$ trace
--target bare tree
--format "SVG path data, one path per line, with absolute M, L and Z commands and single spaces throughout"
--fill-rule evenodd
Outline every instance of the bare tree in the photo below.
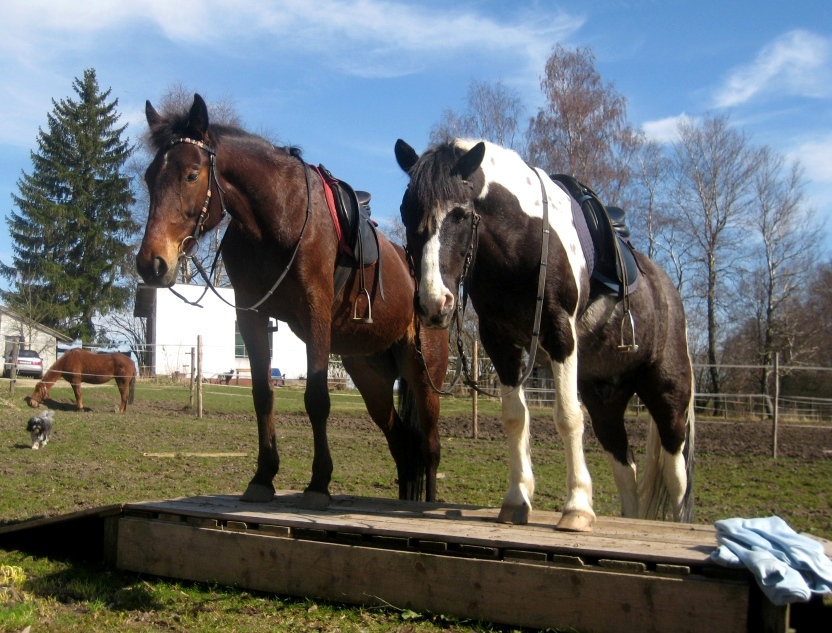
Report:
M 711 393 L 721 393 L 718 352 L 720 340 L 720 329 L 726 320 L 726 294 L 735 282 L 743 261 L 748 256 L 748 233 L 742 229 L 747 225 L 750 207 L 754 202 L 752 193 L 759 162 L 759 151 L 751 146 L 745 134 L 731 127 L 727 116 L 708 116 L 698 122 L 687 120 L 679 124 L 679 139 L 675 144 L 673 203 L 696 267 L 692 269 L 694 286 L 688 298 L 704 305 L 707 333 L 707 360 Z
M 631 178 L 630 163 L 643 139 L 627 121 L 626 98 L 617 92 L 612 83 L 604 84 L 595 67 L 595 57 L 590 48 L 568 50 L 558 44 L 547 61 L 541 83 L 541 89 L 547 102 L 530 122 L 527 134 L 528 160 L 552 173 L 565 173 L 573 176 L 594 189 L 609 204 L 627 205 L 624 195 Z
M 450 137 L 467 137 L 487 140 L 502 146 L 522 152 L 520 145 L 522 135 L 518 134 L 523 108 L 519 95 L 499 80 L 493 83 L 471 80 L 468 86 L 466 109 L 461 113 L 457 113 L 451 109 L 444 110 L 440 121 L 431 128 L 430 143 L 440 142 Z
M 792 360 L 797 360 L 798 349 L 788 344 L 802 337 L 795 327 L 800 323 L 791 310 L 798 306 L 797 299 L 813 272 L 819 249 L 822 230 L 811 209 L 805 206 L 803 172 L 798 161 L 787 165 L 782 155 L 767 147 L 761 150 L 759 168 L 755 176 L 753 193 L 755 204 L 754 228 L 761 242 L 756 267 L 757 291 L 753 296 L 758 302 L 755 312 L 759 321 L 758 356 L 763 368 L 760 377 L 761 393 L 768 393 L 770 368 L 774 352 L 790 348 Z

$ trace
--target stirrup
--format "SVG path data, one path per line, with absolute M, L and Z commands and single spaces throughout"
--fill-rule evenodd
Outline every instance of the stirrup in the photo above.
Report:
M 373 324 L 372 313 L 372 306 L 369 292 L 363 287 L 360 292 L 363 292 L 367 299 L 367 315 L 363 317 L 358 317 L 358 302 L 359 294 L 354 302 L 354 310 L 352 320 L 355 321 L 366 324 Z
M 631 336 L 631 343 L 629 344 L 625 343 L 625 320 L 622 318 L 620 329 L 620 343 L 616 350 L 629 353 L 636 352 L 639 348 L 636 342 L 635 327 L 634 319 L 630 311 L 626 309 L 625 314 L 629 319 L 629 321 Z

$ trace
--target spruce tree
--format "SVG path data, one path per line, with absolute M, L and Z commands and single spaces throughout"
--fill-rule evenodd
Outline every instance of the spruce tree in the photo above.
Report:
M 130 212 L 133 199 L 129 178 L 121 172 L 133 149 L 122 136 L 127 126 L 116 127 L 120 115 L 115 111 L 119 100 L 108 101 L 111 90 L 100 91 L 94 69 L 89 69 L 72 83 L 77 99 L 52 100 L 54 110 L 47 116 L 48 130 L 39 129 L 37 141 L 38 150 L 31 153 L 33 169 L 30 175 L 24 172 L 18 181 L 19 195 L 11 195 L 17 211 L 12 211 L 7 218 L 12 244 L 12 266 L 0 262 L 0 274 L 10 282 L 11 289 L 0 292 L 3 301 L 29 318 L 83 340 L 92 340 L 95 335 L 94 316 L 123 308 L 129 299 L 130 289 L 124 283 L 121 273 L 131 251 L 130 241 L 139 229 Z

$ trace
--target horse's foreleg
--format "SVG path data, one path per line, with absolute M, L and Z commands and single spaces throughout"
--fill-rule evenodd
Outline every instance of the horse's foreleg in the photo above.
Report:
M 564 444 L 567 470 L 567 497 L 557 529 L 571 531 L 590 531 L 594 525 L 596 517 L 592 507 L 592 483 L 585 461 L 583 445 L 583 416 L 578 399 L 577 384 L 577 354 L 573 352 L 563 363 L 552 362 L 556 398 L 554 418 L 555 424 Z
M 273 499 L 275 490 L 273 480 L 279 469 L 279 460 L 273 414 L 273 393 L 269 374 L 271 363 L 267 328 L 268 318 L 252 311 L 237 310 L 238 325 L 248 354 L 252 377 L 252 393 L 258 428 L 258 452 L 257 469 L 254 476 L 240 499 L 250 502 L 267 502 Z
M 333 465 L 329 448 L 326 426 L 330 410 L 330 399 L 327 380 L 330 343 L 330 324 L 328 320 L 324 323 L 321 316 L 328 316 L 328 311 L 316 311 L 312 309 L 313 317 L 318 319 L 312 325 L 307 344 L 307 384 L 304 396 L 305 407 L 311 423 L 313 435 L 313 459 L 311 480 L 304 492 L 301 506 L 307 509 L 324 509 L 329 505 L 330 499 L 329 487 L 333 469 Z
M 503 501 L 497 520 L 504 523 L 527 524 L 531 510 L 535 484 L 530 454 L 529 415 L 522 388 L 506 393 L 510 388 L 503 386 L 502 421 L 508 439 L 510 476 L 510 488 Z

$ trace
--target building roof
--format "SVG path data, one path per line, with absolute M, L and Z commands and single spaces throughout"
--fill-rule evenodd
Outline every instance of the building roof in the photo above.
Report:
M 55 337 L 57 341 L 70 343 L 74 340 L 70 337 L 49 327 L 31 320 L 10 308 L 0 305 L 0 314 L 6 315 L 12 318 L 27 324 L 27 325 L 48 335 Z

